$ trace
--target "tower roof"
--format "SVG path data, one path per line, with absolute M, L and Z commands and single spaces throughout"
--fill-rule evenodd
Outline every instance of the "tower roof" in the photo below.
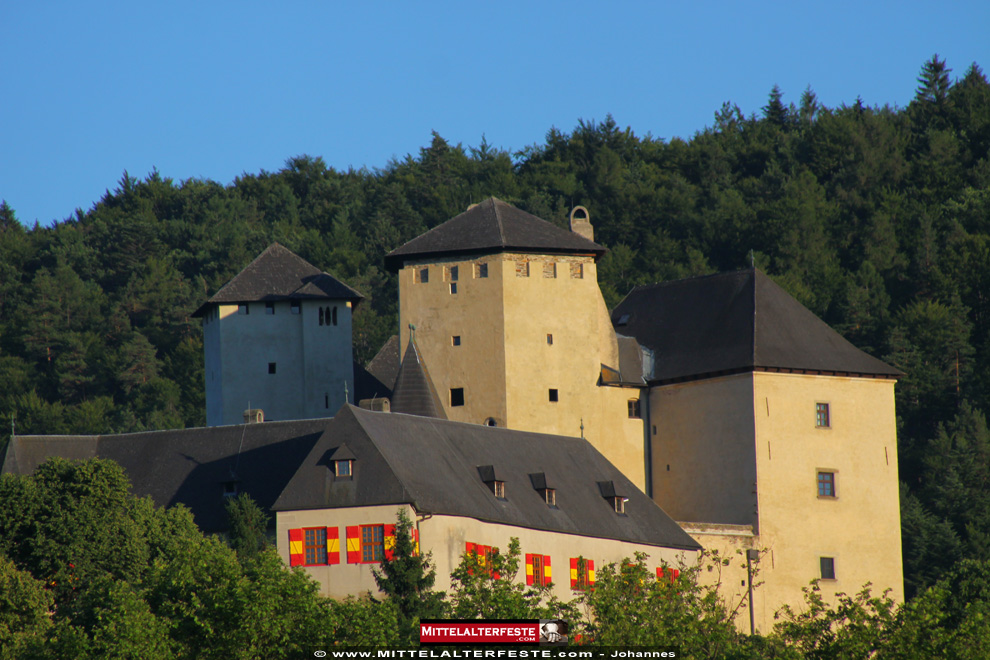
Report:
M 251 302 L 310 299 L 315 300 L 348 300 L 355 303 L 363 299 L 362 294 L 319 269 L 278 243 L 273 243 L 194 312 L 193 316 L 202 316 L 211 305 Z
M 391 411 L 419 416 L 446 419 L 445 413 L 427 369 L 414 339 L 410 339 L 404 356 L 395 379 L 391 402 Z
M 594 256 L 596 260 L 606 252 L 606 248 L 571 231 L 565 230 L 496 198 L 491 197 L 396 249 L 384 257 L 387 269 L 398 271 L 406 260 L 446 255 L 514 251 L 528 253 L 551 254 L 584 254 Z
M 612 322 L 618 332 L 631 336 L 655 352 L 655 366 L 651 382 L 678 380 L 761 368 L 838 373 L 896 378 L 903 373 L 855 347 L 758 269 L 747 270 L 636 287 L 612 311 Z

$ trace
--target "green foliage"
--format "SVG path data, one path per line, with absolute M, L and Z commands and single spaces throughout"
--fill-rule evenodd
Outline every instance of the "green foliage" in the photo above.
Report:
M 267 535 L 268 525 L 268 516 L 254 501 L 247 493 L 241 493 L 236 497 L 228 498 L 225 503 L 225 509 L 229 520 L 228 537 L 228 543 L 242 560 L 252 558 L 269 546 Z
M 396 611 L 398 626 L 397 634 L 400 641 L 407 644 L 418 641 L 418 621 L 425 618 L 440 618 L 445 611 L 444 594 L 432 590 L 436 578 L 435 571 L 431 564 L 431 555 L 420 556 L 412 538 L 412 523 L 404 509 L 399 509 L 394 532 L 394 544 L 391 558 L 383 562 L 380 570 L 372 569 L 376 584 L 394 606 Z
M 528 619 L 557 618 L 577 620 L 577 611 L 573 604 L 563 602 L 553 595 L 549 585 L 528 586 L 517 580 L 521 556 L 519 540 L 514 537 L 510 540 L 507 552 L 503 553 L 494 548 L 488 560 L 474 553 L 463 553 L 459 566 L 451 573 L 450 613 L 454 618 L 471 619 Z

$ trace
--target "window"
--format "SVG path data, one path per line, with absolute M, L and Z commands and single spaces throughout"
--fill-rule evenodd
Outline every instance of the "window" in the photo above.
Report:
M 237 313 L 241 315 L 248 315 L 250 310 L 249 311 L 249 306 L 246 302 L 245 304 L 238 304 L 238 309 Z
M 319 317 L 319 326 L 323 326 L 325 321 L 324 314 L 324 309 L 320 306 L 318 315 Z
M 547 344 L 549 345 L 553 345 L 553 336 L 551 333 L 547 333 L 546 338 Z
M 414 275 L 414 279 L 416 283 L 429 283 L 429 271 L 428 267 L 424 267 L 415 270 Z
M 548 397 L 550 402 L 558 402 L 558 389 L 549 389 L 548 393 Z
M 271 374 L 276 374 L 276 364 L 275 362 L 271 362 L 269 363 L 268 364 L 268 373 Z
M 479 263 L 475 265 L 475 278 L 488 278 L 488 263 Z
M 820 567 L 821 579 L 826 580 L 836 580 L 835 573 L 834 557 L 820 557 Z
M 495 481 L 489 482 L 489 486 L 496 498 L 502 500 L 506 499 L 505 494 L 505 481 L 496 480 Z
M 489 546 L 467 542 L 465 546 L 465 553 L 476 558 L 477 563 L 483 570 L 487 574 L 499 580 L 499 574 L 494 571 L 494 566 L 493 557 L 497 554 L 497 550 Z M 471 573 L 471 569 L 469 569 L 469 574 Z
M 450 403 L 451 407 L 463 406 L 465 401 L 464 396 L 464 388 L 450 388 Z
M 461 344 L 461 337 L 459 336 L 452 336 L 452 346 L 460 346 Z
M 816 403 L 816 428 L 830 428 L 830 411 L 828 403 Z
M 336 477 L 353 477 L 353 459 L 334 460 L 334 471 Z
M 594 587 L 595 579 L 595 570 L 594 561 L 579 557 L 570 559 L 570 571 L 571 589 L 578 591 L 587 591 Z
M 299 301 L 291 301 L 290 305 L 290 309 L 291 313 L 297 315 L 301 313 L 301 306 Z
M 320 528 L 307 528 L 303 530 L 304 534 L 304 541 L 305 565 L 316 565 L 327 564 L 327 530 L 324 526 Z
M 449 290 L 450 294 L 457 294 L 457 282 L 451 282 L 449 285 Z
M 497 427 L 498 425 L 497 421 L 494 417 L 490 417 L 485 420 L 484 424 L 487 426 L 492 427 Z
M 458 266 L 451 266 L 446 269 L 447 280 L 450 282 L 457 282 L 458 280 L 459 269 Z
M 518 277 L 529 277 L 529 261 L 517 261 L 515 265 L 516 275 Z
M 380 562 L 384 557 L 384 525 L 367 525 L 361 527 L 361 539 L 360 541 L 362 562 L 368 563 L 375 562 Z
M 543 277 L 550 279 L 557 278 L 556 263 L 552 262 L 548 262 L 543 264 Z
M 324 400 L 325 409 L 329 409 L 329 397 L 328 393 L 325 393 Z
M 817 476 L 818 492 L 818 497 L 837 497 L 836 487 L 835 474 L 836 473 L 827 471 L 819 471 Z
M 265 302 L 265 315 L 275 315 L 275 302 Z
M 335 305 L 330 312 L 331 319 L 332 325 L 336 326 L 337 324 L 337 308 Z
M 546 586 L 551 584 L 551 567 L 550 556 L 535 554 L 526 554 L 526 584 L 532 586 Z
M 238 481 L 228 481 L 223 483 L 223 497 L 228 498 L 236 497 L 238 494 Z
M 541 495 L 546 503 L 550 506 L 556 508 L 555 489 L 551 488 L 540 489 Z
M 628 498 L 621 496 L 613 496 L 612 501 L 613 507 L 616 513 L 619 514 L 625 515 L 625 502 L 628 501 Z
M 628 417 L 637 419 L 641 418 L 640 399 L 630 399 L 627 403 L 627 407 Z
M 579 263 L 572 263 L 570 266 L 570 277 L 574 279 L 583 279 L 583 264 Z

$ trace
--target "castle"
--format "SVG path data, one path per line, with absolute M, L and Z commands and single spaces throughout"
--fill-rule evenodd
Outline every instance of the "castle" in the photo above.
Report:
M 464 550 L 482 553 L 522 536 L 528 583 L 553 582 L 566 598 L 568 581 L 559 579 L 561 562 L 570 561 L 572 590 L 592 583 L 594 561 L 616 561 L 641 549 L 658 567 L 692 561 L 701 546 L 730 554 L 739 549 L 759 573 L 753 611 L 756 629 L 767 632 L 780 605 L 802 606 L 802 588 L 816 578 L 825 597 L 859 591 L 866 582 L 903 600 L 894 396 L 898 371 L 855 348 L 757 269 L 635 288 L 610 314 L 598 288 L 596 265 L 607 250 L 595 241 L 587 210 L 572 211 L 569 232 L 492 197 L 389 253 L 384 264 L 399 276 L 399 332 L 366 368 L 351 362 L 350 322 L 362 295 L 278 245 L 271 246 L 195 312 L 204 321 L 208 429 L 167 432 L 146 441 L 160 453 L 171 442 L 191 453 L 209 436 L 218 448 L 193 479 L 186 453 L 167 454 L 156 477 L 143 462 L 132 466 L 150 482 L 175 482 L 249 493 L 255 479 L 261 504 L 276 511 L 278 549 L 289 564 L 305 566 L 327 593 L 338 596 L 376 588 L 366 565 L 386 557 L 397 503 L 407 509 L 421 544 L 435 555 L 440 587 Z M 16 438 L 9 448 L 3 471 L 26 471 L 53 451 L 49 439 Z M 111 455 L 115 438 L 74 444 L 78 455 Z M 720 577 L 730 596 L 742 596 L 749 583 L 746 569 Z M 273 469 L 281 447 L 291 448 L 291 466 Z M 590 574 L 579 575 L 577 557 L 592 558 Z M 175 490 L 155 498 L 163 504 L 183 500 Z M 263 417 L 276 423 L 226 426 Z M 219 490 L 201 504 L 210 512 Z M 242 453 L 246 437 L 254 453 Z

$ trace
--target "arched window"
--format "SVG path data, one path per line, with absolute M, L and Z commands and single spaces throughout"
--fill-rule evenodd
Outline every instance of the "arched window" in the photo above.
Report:
M 319 325 L 322 326 L 324 325 L 324 312 L 323 307 L 319 308 Z

